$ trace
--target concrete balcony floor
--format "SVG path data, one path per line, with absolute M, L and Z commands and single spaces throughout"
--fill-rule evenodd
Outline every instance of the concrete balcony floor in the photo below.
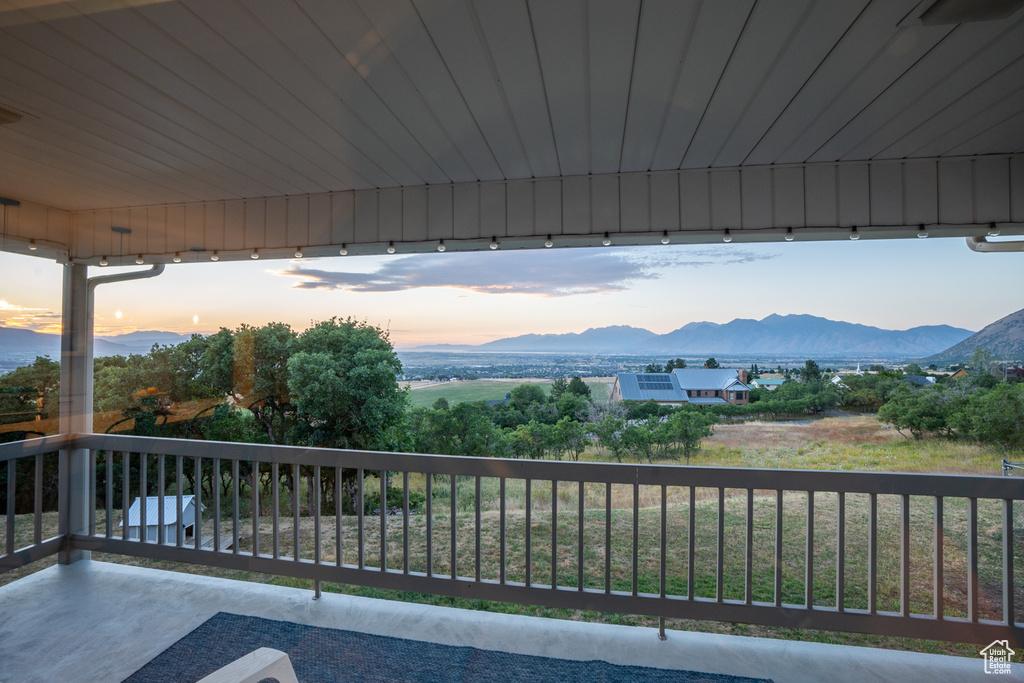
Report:
M 865 648 L 713 634 L 669 631 L 667 641 L 660 641 L 652 629 L 506 615 L 378 600 L 328 593 L 313 601 L 312 591 L 84 560 L 69 566 L 53 566 L 0 588 L 0 683 L 96 681 L 120 681 L 219 611 L 431 642 L 577 660 L 600 659 L 614 663 L 771 678 L 778 683 L 794 681 L 951 681 L 992 680 L 984 674 L 982 660 Z M 1024 680 L 1024 665 L 1014 665 L 1012 680 Z

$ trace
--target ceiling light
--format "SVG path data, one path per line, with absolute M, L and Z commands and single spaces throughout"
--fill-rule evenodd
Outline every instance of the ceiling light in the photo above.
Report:
M 723 242 L 727 243 L 731 242 L 733 238 L 732 237 L 729 229 L 727 228 L 724 232 L 723 238 Z
M 387 253 L 389 254 L 393 254 L 395 253 L 395 249 L 393 241 L 389 241 L 389 244 L 387 248 Z
M 492 237 L 492 239 L 488 247 L 492 250 L 496 250 L 499 248 L 499 244 L 496 239 L 496 237 Z
M 219 259 L 218 251 L 214 250 L 211 255 L 211 261 L 217 262 Z
M 917 234 L 917 238 L 927 238 L 929 233 L 926 229 L 924 224 L 919 224 L 919 230 Z
M 670 243 L 670 238 L 669 238 L 667 230 L 665 230 L 661 239 L 661 244 L 666 245 Z
M 444 252 L 446 249 L 443 239 L 441 239 L 438 244 L 437 247 L 437 251 L 440 252 Z
M 294 255 L 295 258 L 302 258 L 303 256 L 303 251 L 302 253 L 301 247 L 297 247 L 295 252 Z
M 181 261 L 181 257 L 179 253 L 177 252 L 176 251 L 173 257 L 173 262 L 176 263 L 180 263 Z
M 602 241 L 602 245 L 605 246 L 610 246 L 611 244 L 612 243 L 608 232 L 604 232 L 604 237 Z
M 995 222 L 991 222 L 987 235 L 991 237 L 995 237 L 1000 235 L 1000 231 Z
M 792 242 L 795 238 L 792 228 L 788 228 L 784 238 L 786 242 Z
M 251 254 L 250 253 L 250 258 L 254 260 L 259 259 L 260 256 L 257 248 L 254 248 Z
M 849 235 L 849 239 L 854 241 L 860 239 L 860 235 L 856 226 L 853 226 Z
M 339 253 L 342 257 L 348 255 L 348 250 L 345 244 L 342 244 L 341 248 L 340 248 Z
M 544 243 L 544 247 L 546 248 L 550 248 L 553 246 L 553 242 L 550 233 Z
M 135 263 L 139 265 L 143 265 L 144 263 L 144 259 L 143 257 L 140 253 L 135 260 Z
M 38 247 L 36 244 L 34 239 L 31 239 L 29 243 L 28 248 L 30 251 L 36 251 Z
M 108 261 L 106 256 L 104 255 L 105 256 L 101 256 L 99 263 L 100 266 L 106 266 L 108 265 Z

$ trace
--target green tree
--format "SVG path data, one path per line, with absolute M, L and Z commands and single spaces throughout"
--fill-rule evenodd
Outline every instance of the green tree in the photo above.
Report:
M 585 398 L 591 401 L 592 397 L 591 389 L 578 375 L 572 377 L 567 387 L 568 392 Z
M 573 461 L 578 461 L 580 456 L 584 452 L 591 442 L 586 425 L 578 421 L 563 416 L 555 426 L 555 435 Z
M 0 377 L 0 422 L 7 424 L 35 420 L 37 416 L 41 419 L 57 417 L 59 413 L 60 364 L 46 356 L 37 356 L 32 364 L 20 367 Z
M 603 420 L 594 427 L 594 431 L 598 438 L 599 444 L 603 447 L 611 451 L 616 460 L 621 463 L 624 450 L 624 445 L 622 441 L 621 433 L 625 425 L 625 421 L 613 415 L 607 415 Z
M 805 361 L 805 365 L 801 373 L 801 379 L 806 383 L 816 383 L 821 382 L 822 378 L 821 370 L 817 363 L 813 360 L 809 359 Z
M 550 400 L 555 403 L 568 389 L 568 381 L 563 378 L 556 378 L 553 382 L 550 394 Z
M 295 351 L 287 361 L 287 389 L 296 408 L 297 422 L 293 432 L 295 442 L 309 446 L 372 450 L 391 450 L 402 441 L 407 395 L 398 385 L 397 377 L 401 374 L 401 365 L 385 331 L 352 319 L 333 319 L 315 324 L 295 340 Z M 354 471 L 344 471 L 343 478 L 349 501 L 356 501 L 361 484 Z
M 668 417 L 665 423 L 669 438 L 676 443 L 682 450 L 688 466 L 692 456 L 699 451 L 703 439 L 709 437 L 713 434 L 713 427 L 719 421 L 714 414 L 691 410 L 678 410 Z
M 639 461 L 642 457 L 652 462 L 654 449 L 657 442 L 656 431 L 659 424 L 658 418 L 650 418 L 642 421 L 631 421 L 626 424 L 621 431 L 620 438 L 623 450 L 633 455 Z
M 556 402 L 556 407 L 560 418 L 567 418 L 579 422 L 585 422 L 589 413 L 590 403 L 586 398 L 575 393 L 567 392 L 562 395 Z

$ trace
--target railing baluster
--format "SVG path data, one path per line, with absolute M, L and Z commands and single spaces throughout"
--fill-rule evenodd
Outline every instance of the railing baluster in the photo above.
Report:
M 532 480 L 528 478 L 525 481 L 525 505 L 526 509 L 525 540 L 525 583 L 528 588 L 532 583 L 532 498 Z
M 807 504 L 805 567 L 806 571 L 805 576 L 805 607 L 812 610 L 814 606 L 814 490 L 807 492 L 806 506 Z
M 900 526 L 901 538 L 900 543 L 901 549 L 900 576 L 900 603 L 901 613 L 904 617 L 908 617 L 910 613 L 910 592 L 911 588 L 910 565 L 910 496 L 904 493 L 901 497 L 901 509 Z
M 944 508 L 944 496 L 935 496 L 933 513 L 934 517 L 933 526 L 933 614 L 938 621 L 944 619 Z
M 90 536 L 96 536 L 97 486 L 97 452 L 91 448 L 89 455 L 89 527 L 88 532 Z M 37 518 L 41 524 L 42 473 L 42 453 L 36 456 L 36 499 L 39 512 Z M 41 543 L 41 527 L 35 543 Z
M 585 517 L 585 490 L 584 481 L 578 482 L 578 586 L 577 591 L 583 591 L 585 579 L 584 560 Z
M 753 520 L 754 514 L 753 497 L 754 489 L 747 489 L 746 508 L 746 531 L 745 554 L 745 603 L 749 606 L 752 602 L 753 572 Z
M 147 463 L 148 455 L 144 453 L 140 453 L 139 458 L 139 496 L 140 510 L 139 541 L 145 543 L 148 539 L 148 522 L 147 517 L 148 509 Z
M 639 581 L 639 484 L 635 481 L 633 486 L 632 543 L 632 593 L 634 596 L 638 595 Z
M 275 560 L 280 558 L 280 532 L 279 528 L 280 512 L 279 482 L 280 476 L 279 463 L 275 462 L 271 464 L 271 476 L 272 482 L 271 487 L 272 501 L 271 499 L 272 513 L 272 555 Z
M 475 536 L 475 578 L 477 582 L 481 581 L 482 571 L 482 544 L 481 521 L 481 478 L 478 474 L 475 478 L 475 527 L 476 531 Z
M 379 485 L 380 504 L 379 508 L 380 522 L 380 571 L 386 571 L 387 565 L 387 476 L 386 471 L 382 469 L 379 473 Z
M 605 485 L 605 557 L 604 578 L 605 594 L 611 594 L 611 578 L 612 546 L 611 542 L 612 534 L 612 488 L 610 483 L 606 482 Z
M 194 468 L 195 476 L 193 488 L 194 501 L 193 532 L 193 539 L 194 549 L 198 551 L 202 546 L 202 480 L 201 457 L 194 457 Z
M 122 513 L 122 540 L 129 539 L 129 527 L 130 521 L 129 517 L 130 501 L 130 464 L 129 459 L 130 453 L 126 451 L 122 453 Z
M 239 495 L 240 477 L 240 465 L 238 459 L 232 459 L 232 553 L 237 555 L 239 552 L 239 529 L 240 507 Z
M 782 582 L 783 560 L 783 517 L 784 491 L 781 489 L 776 489 L 775 531 L 774 603 L 777 607 L 782 605 Z
M 450 477 L 450 527 L 451 535 L 450 558 L 450 578 L 454 581 L 457 577 L 457 524 L 456 520 L 457 508 L 457 476 L 453 473 Z
M 557 533 L 558 501 L 557 480 L 552 480 L 551 507 L 551 561 L 552 565 L 551 570 L 551 590 L 557 589 L 557 576 L 558 556 Z
M 409 495 L 410 484 L 409 483 L 409 473 L 407 470 L 403 472 L 403 574 L 408 574 L 410 570 L 409 545 L 409 518 L 410 514 Z
M 1003 546 L 1002 550 L 1003 558 L 1002 566 L 1003 618 L 1003 623 L 1008 626 L 1012 626 L 1015 620 L 1014 615 L 1014 589 L 1013 561 L 1014 539 L 1013 514 L 1013 499 L 1003 499 Z
M 869 493 L 868 557 L 868 610 L 870 614 L 877 614 L 877 493 Z
M 260 464 L 258 460 L 253 460 L 252 464 L 251 507 L 252 539 L 252 556 L 256 558 L 259 554 L 259 524 L 260 508 L 259 491 L 260 483 L 259 466 Z
M 505 584 L 506 580 L 506 478 L 501 476 L 499 484 L 499 544 L 499 583 Z
M 300 515 L 301 501 L 300 499 L 301 483 L 298 464 L 293 464 L 292 467 L 293 492 L 294 500 L 292 507 L 293 517 L 293 561 L 299 562 L 301 554 L 300 547 Z
M 114 453 L 110 450 L 106 450 L 105 485 L 105 517 L 106 537 L 111 539 L 113 535 L 113 463 Z
M 165 504 L 165 469 L 166 459 L 164 454 L 158 454 L 157 460 L 158 474 L 157 492 L 158 504 L 158 523 L 157 538 L 158 544 L 162 545 L 166 543 L 165 525 L 165 512 L 164 508 Z M 235 544 L 237 547 L 237 537 Z
M 433 577 L 433 522 L 432 509 L 433 487 L 433 473 L 425 473 L 425 519 L 426 541 L 426 573 L 428 577 Z
M 15 549 L 15 511 L 16 489 L 16 459 L 12 459 L 7 461 L 6 530 L 6 549 L 5 554 L 10 555 L 14 553 Z
M 696 529 L 695 510 L 695 486 L 689 486 L 688 527 L 687 570 L 687 598 L 692 601 L 695 597 L 695 533 Z
M 314 563 L 321 564 L 321 466 L 317 464 L 314 468 L 314 485 L 310 495 L 315 495 L 314 502 Z
M 342 468 L 339 466 L 335 466 L 335 484 L 334 489 L 335 511 L 335 522 L 336 566 L 341 567 L 343 563 L 343 485 Z
M 968 536 L 967 540 L 968 556 L 967 576 L 968 584 L 968 619 L 972 622 L 977 622 L 979 618 L 978 609 L 978 536 L 977 497 L 969 497 L 968 502 L 968 513 L 967 528 Z
M 33 535 L 35 545 L 42 543 L 42 516 L 43 512 L 42 498 L 43 454 L 35 455 L 34 505 L 33 516 L 34 526 Z M 95 451 L 91 451 L 90 457 L 92 461 L 90 491 L 90 521 L 89 534 L 94 536 L 96 531 L 95 514 L 96 507 L 95 500 L 96 491 L 95 472 Z
M 720 603 L 724 600 L 724 566 L 725 562 L 724 551 L 724 543 L 725 533 L 724 524 L 725 510 L 724 505 L 725 501 L 724 488 L 719 486 L 718 491 L 717 548 L 716 587 L 716 601 Z
M 221 511 L 220 507 L 221 499 L 220 491 L 221 477 L 221 458 L 215 457 L 212 462 L 213 472 L 213 482 L 212 486 L 214 511 L 213 515 L 214 535 L 213 548 L 214 552 L 220 552 L 220 523 Z
M 176 515 L 175 519 L 176 537 L 176 541 L 175 545 L 179 548 L 183 547 L 184 537 L 183 502 L 183 456 L 177 455 L 175 459 L 176 473 Z
M 364 498 L 365 478 L 365 472 L 361 467 L 356 470 L 357 482 L 357 565 L 359 569 L 365 569 L 365 535 L 364 524 L 365 502 Z
M 664 483 L 661 487 L 661 533 L 660 556 L 660 574 L 659 578 L 660 592 L 660 597 L 665 598 L 667 594 L 667 587 L 666 585 L 667 575 L 667 487 Z
M 837 545 L 836 554 L 837 558 L 836 579 L 836 607 L 839 612 L 845 611 L 845 527 L 846 521 L 845 492 L 841 491 L 837 493 Z

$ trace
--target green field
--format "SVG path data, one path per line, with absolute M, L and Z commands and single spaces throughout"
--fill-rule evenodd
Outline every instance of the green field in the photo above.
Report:
M 482 379 L 454 382 L 446 382 L 414 389 L 409 394 L 412 407 L 430 407 L 440 398 L 444 398 L 451 404 L 459 402 L 503 399 L 507 393 L 520 384 L 531 383 L 539 384 L 545 392 L 549 394 L 552 384 L 551 380 L 529 380 Z M 610 380 L 604 378 L 584 380 L 591 389 L 593 399 L 599 403 L 607 400 L 610 394 Z

